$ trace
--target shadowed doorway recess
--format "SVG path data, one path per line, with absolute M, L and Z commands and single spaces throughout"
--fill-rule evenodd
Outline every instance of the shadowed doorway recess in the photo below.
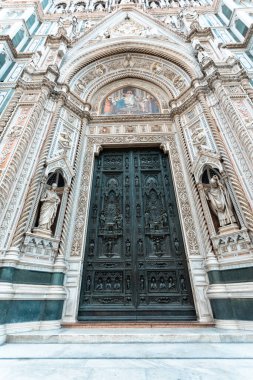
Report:
M 174 190 L 168 157 L 163 154 L 158 148 L 150 149 L 117 149 L 104 150 L 95 160 L 88 225 L 78 319 L 80 321 L 103 321 L 107 320 L 130 321 L 153 321 L 187 321 L 196 319 L 183 242 Z

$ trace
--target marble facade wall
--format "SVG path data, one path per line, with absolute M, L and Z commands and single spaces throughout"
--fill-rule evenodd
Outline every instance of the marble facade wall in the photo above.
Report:
M 41 68 L 29 66 L 25 69 L 2 120 L 3 133 L 1 143 L 1 223 L 0 302 L 5 302 L 5 316 L 2 323 L 28 322 L 29 316 L 22 301 L 34 301 L 34 318 L 29 321 L 38 327 L 39 314 L 44 322 L 52 320 L 52 326 L 59 325 L 59 321 L 76 322 L 82 273 L 94 157 L 105 147 L 160 146 L 170 161 L 198 321 L 203 322 L 217 321 L 218 326 L 251 326 L 248 317 L 253 306 L 251 274 L 253 269 L 252 237 L 253 231 L 252 192 L 252 153 L 253 149 L 252 122 L 253 118 L 252 93 L 246 73 L 236 59 L 217 53 L 210 32 L 196 24 L 189 33 L 187 42 L 175 35 L 173 41 L 152 41 L 130 38 L 127 52 L 117 41 L 99 41 L 99 49 L 91 44 L 84 55 L 83 40 L 71 41 L 63 32 L 48 38 L 46 48 L 41 58 Z M 161 114 L 106 116 L 100 116 L 101 103 L 105 96 L 126 85 L 134 85 L 156 96 L 161 106 Z M 207 202 L 202 176 L 207 168 L 218 171 L 231 199 L 237 219 L 235 225 L 223 230 L 217 227 Z M 43 192 L 46 187 L 49 174 L 59 170 L 65 182 L 54 232 L 46 236 L 36 231 L 36 221 Z M 10 318 L 15 307 L 10 307 L 10 300 L 24 306 L 22 319 Z M 205 48 L 205 55 L 201 49 L 196 51 L 199 41 Z M 222 311 L 223 299 L 226 311 Z M 68 53 L 69 45 L 74 48 Z M 22 281 L 27 281 L 25 289 Z M 42 304 L 43 298 L 48 304 Z

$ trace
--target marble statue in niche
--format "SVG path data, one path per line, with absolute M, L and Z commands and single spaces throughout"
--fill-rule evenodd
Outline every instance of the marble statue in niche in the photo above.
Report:
M 209 55 L 207 51 L 205 49 L 199 42 L 200 41 L 196 41 L 192 43 L 193 49 L 194 47 L 196 57 L 198 61 L 201 65 L 203 65 L 208 62 L 211 61 L 212 61 L 212 59 Z
M 105 9 L 102 3 L 98 3 L 100 4 L 96 5 L 95 10 L 96 11 L 104 11 Z
M 77 3 L 75 7 L 75 12 L 81 12 L 85 11 L 85 3 Z
M 41 199 L 42 204 L 41 206 L 39 218 L 38 229 L 43 230 L 45 230 L 51 233 L 51 228 L 54 222 L 56 215 L 58 206 L 60 202 L 60 198 L 56 192 L 57 184 L 53 183 L 51 187 L 51 189 L 47 189 L 45 193 L 43 195 Z
M 154 277 L 151 278 L 150 287 L 151 290 L 156 290 L 157 288 L 156 278 Z
M 233 224 L 236 224 L 236 220 L 234 214 L 231 200 L 227 190 L 220 181 L 218 175 L 213 175 L 210 181 L 210 188 L 207 190 L 206 194 L 209 206 L 214 213 L 218 217 L 219 226 L 222 227 Z

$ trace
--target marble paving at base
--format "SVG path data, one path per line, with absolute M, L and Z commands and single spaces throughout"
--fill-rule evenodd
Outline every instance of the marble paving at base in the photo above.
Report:
M 35 344 L 8 344 L 0 348 L 0 359 L 1 380 L 10 380 L 14 379 L 25 380 L 41 379 L 58 380 L 65 378 L 72 380 L 110 380 L 114 379 L 121 380 L 137 379 L 150 380 L 156 379 L 167 380 L 212 380 L 216 379 L 223 380 L 234 380 L 251 378 L 253 367 L 253 344 L 223 343 L 217 344 L 203 343 L 195 344 L 188 343 L 180 344 L 130 344 L 116 344 L 71 344 Z

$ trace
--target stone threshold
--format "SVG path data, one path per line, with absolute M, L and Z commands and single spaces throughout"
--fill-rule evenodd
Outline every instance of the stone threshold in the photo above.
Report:
M 84 321 L 85 322 L 63 323 L 60 325 L 64 328 L 93 329 L 102 328 L 202 328 L 213 327 L 216 325 L 212 322 L 208 323 L 200 322 L 146 322 L 128 321 L 126 322 L 118 321 L 120 322 L 110 321 L 100 322 L 96 321 L 88 322 Z

